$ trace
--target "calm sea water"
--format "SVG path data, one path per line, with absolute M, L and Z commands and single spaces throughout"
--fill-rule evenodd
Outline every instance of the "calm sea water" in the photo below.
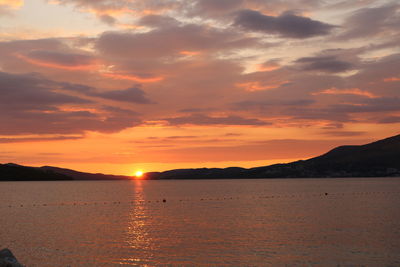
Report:
M 12 182 L 0 182 L 0 247 L 9 247 L 21 262 L 29 266 L 114 266 L 155 265 L 270 266 L 400 266 L 400 178 L 372 178 L 366 179 L 305 179 L 239 180 L 129 181 Z

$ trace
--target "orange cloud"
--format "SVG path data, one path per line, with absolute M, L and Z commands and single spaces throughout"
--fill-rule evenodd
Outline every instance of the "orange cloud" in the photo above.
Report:
M 141 17 L 148 15 L 154 15 L 163 14 L 174 8 L 179 4 L 175 3 L 169 3 L 155 2 L 155 3 L 145 0 L 132 0 L 110 1 L 99 1 L 65 0 L 49 0 L 49 3 L 57 5 L 67 4 L 71 4 L 76 6 L 81 12 L 86 12 L 92 14 L 96 16 L 102 20 L 107 23 L 114 24 L 116 18 L 120 18 L 126 15 Z
M 280 65 L 276 63 L 274 64 L 257 64 L 256 68 L 257 70 L 258 71 L 263 72 L 267 72 L 279 69 L 280 67 Z
M 158 82 L 164 79 L 162 76 L 145 78 L 136 76 L 134 75 L 123 74 L 111 73 L 102 73 L 103 76 L 106 77 L 118 80 L 129 80 L 142 83 L 151 83 Z
M 400 81 L 400 78 L 396 77 L 392 77 L 388 78 L 386 78 L 385 77 L 384 82 L 393 82 Z
M 0 0 L 0 6 L 6 6 L 7 8 L 18 9 L 24 5 L 24 1 L 22 0 Z
M 314 95 L 326 94 L 333 95 L 340 95 L 347 94 L 364 96 L 370 98 L 376 98 L 377 96 L 369 92 L 361 90 L 358 88 L 340 89 L 338 89 L 334 87 L 318 92 L 311 94 Z
M 290 82 L 288 81 L 283 81 L 272 83 L 268 85 L 263 85 L 259 82 L 257 81 L 253 81 L 255 82 L 237 83 L 236 86 L 244 88 L 247 91 L 251 91 L 249 92 L 256 91 L 265 90 L 269 90 L 277 88 L 284 84 Z
M 189 51 L 183 50 L 185 51 L 180 51 L 179 53 L 186 56 L 195 56 L 200 54 L 202 52 L 198 51 Z
M 17 57 L 31 64 L 43 67 L 60 69 L 72 71 L 90 70 L 94 70 L 98 69 L 99 65 L 99 63 L 98 62 L 94 62 L 90 64 L 74 65 L 66 65 L 60 64 L 53 62 L 49 62 L 37 59 L 33 59 L 21 54 L 16 54 L 16 58 Z

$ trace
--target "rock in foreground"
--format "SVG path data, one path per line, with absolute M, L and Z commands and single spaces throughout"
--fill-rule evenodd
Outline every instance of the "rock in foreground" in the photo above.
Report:
M 0 251 L 0 267 L 25 267 L 19 263 L 16 258 L 13 254 L 9 249 L 6 248 Z

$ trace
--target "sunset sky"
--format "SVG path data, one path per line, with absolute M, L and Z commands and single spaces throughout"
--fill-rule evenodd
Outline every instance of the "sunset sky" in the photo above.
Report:
M 400 1 L 370 0 L 68 0 L 0 0 L 0 163 L 12 162 L 32 166 L 52 165 L 83 171 L 133 175 L 137 170 L 152 171 L 192 167 L 258 166 L 309 158 L 342 144 L 361 144 L 398 134 L 400 125 Z

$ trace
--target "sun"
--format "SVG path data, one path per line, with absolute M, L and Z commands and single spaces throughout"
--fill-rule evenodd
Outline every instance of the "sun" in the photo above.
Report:
M 143 175 L 144 174 L 143 171 L 139 170 L 138 169 L 135 173 L 135 175 L 136 179 L 140 179 Z

